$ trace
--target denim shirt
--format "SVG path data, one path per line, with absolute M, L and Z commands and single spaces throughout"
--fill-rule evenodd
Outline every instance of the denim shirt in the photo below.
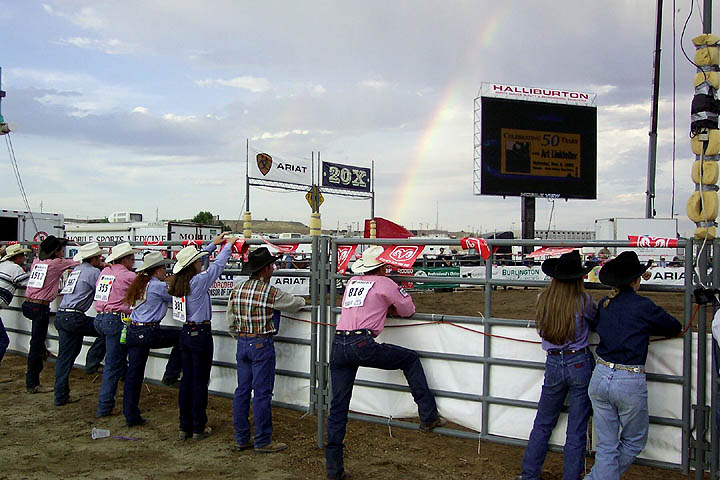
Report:
M 600 337 L 600 342 L 595 353 L 605 361 L 627 365 L 644 365 L 646 361 L 650 336 L 658 336 L 671 337 L 680 333 L 683 325 L 648 298 L 639 295 L 630 287 L 624 287 L 615 297 L 611 299 L 607 307 L 602 306 L 608 297 L 604 297 L 599 304 L 596 319 L 597 324 L 596 329 Z
M 89 262 L 83 262 L 73 269 L 73 273 L 79 271 L 80 273 L 72 293 L 64 295 L 59 307 L 61 309 L 75 309 L 84 312 L 90 309 L 92 305 L 94 297 L 96 284 L 100 273 L 100 269 L 92 266 Z
M 172 301 L 172 297 L 168 292 L 168 284 L 155 277 L 151 277 L 146 289 L 145 298 L 143 302 L 134 306 L 130 318 L 132 322 L 142 323 L 159 322 L 165 317 L 169 305 Z
M 186 296 L 186 305 L 187 323 L 198 323 L 211 320 L 212 315 L 209 289 L 222 273 L 232 251 L 231 245 L 225 244 L 215 260 L 211 262 L 206 270 L 192 277 L 190 284 L 190 294 Z M 215 251 L 216 247 L 213 243 L 204 247 L 202 251 L 211 252 Z

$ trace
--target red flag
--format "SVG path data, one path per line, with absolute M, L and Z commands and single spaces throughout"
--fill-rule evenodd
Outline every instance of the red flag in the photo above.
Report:
M 265 243 L 276 250 L 280 252 L 287 253 L 291 253 L 296 251 L 298 247 L 298 244 L 286 245 L 277 245 L 270 242 L 263 236 L 261 234 L 261 237 Z
M 409 238 L 413 236 L 412 233 L 400 225 L 380 217 L 375 217 L 376 227 L 376 238 Z M 364 226 L 364 238 L 370 238 L 370 219 L 366 219 Z
M 146 246 L 162 246 L 163 242 L 161 241 L 145 241 L 144 244 Z
M 460 240 L 461 247 L 466 250 L 473 249 L 477 251 L 482 257 L 482 258 L 486 260 L 490 257 L 491 253 L 490 249 L 486 240 L 482 238 L 470 237 L 465 237 Z M 493 254 L 497 249 L 497 246 L 492 250 Z
M 397 246 L 389 245 L 384 247 L 383 253 L 377 257 L 380 260 L 387 264 L 404 268 L 411 268 L 417 258 L 421 254 L 424 249 L 424 246 Z
M 644 235 L 627 235 L 631 246 L 650 248 L 673 248 L 677 247 L 677 238 L 655 237 Z
M 183 246 L 193 245 L 196 246 L 202 246 L 202 240 L 183 240 L 182 243 Z
M 337 273 L 344 274 L 347 268 L 350 261 L 353 257 L 354 253 L 357 248 L 357 245 L 340 245 L 336 247 L 338 252 L 337 269 Z

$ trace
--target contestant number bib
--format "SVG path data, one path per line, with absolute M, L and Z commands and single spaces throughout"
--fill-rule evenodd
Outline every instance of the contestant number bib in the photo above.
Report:
M 81 272 L 79 271 L 74 271 L 70 274 L 64 287 L 60 293 L 64 295 L 73 293 L 75 289 L 77 283 Z
M 94 300 L 97 301 L 107 302 L 108 301 L 112 286 L 115 280 L 115 276 L 111 275 L 101 275 L 97 285 Z
M 375 282 L 371 281 L 351 280 L 346 287 L 346 292 L 342 307 L 347 308 L 359 307 L 363 306 L 368 293 L 373 286 Z
M 47 274 L 48 268 L 48 264 L 36 263 L 32 268 L 30 276 L 28 282 L 27 286 L 34 288 L 42 288 Z
M 186 297 L 173 297 L 173 319 L 181 322 L 185 322 L 187 318 L 186 309 Z

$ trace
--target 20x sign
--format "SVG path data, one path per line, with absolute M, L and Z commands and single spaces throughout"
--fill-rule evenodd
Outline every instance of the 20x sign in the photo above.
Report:
M 367 168 L 326 162 L 322 162 L 322 186 L 343 189 L 366 192 L 370 192 L 371 184 L 371 169 Z

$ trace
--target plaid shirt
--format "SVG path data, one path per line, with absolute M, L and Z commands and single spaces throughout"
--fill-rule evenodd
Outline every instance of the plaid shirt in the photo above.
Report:
M 271 334 L 276 332 L 273 322 L 273 313 L 275 301 L 279 294 L 279 290 L 259 278 L 251 278 L 234 288 L 229 298 L 228 305 L 228 314 L 232 315 L 236 332 L 260 334 Z

